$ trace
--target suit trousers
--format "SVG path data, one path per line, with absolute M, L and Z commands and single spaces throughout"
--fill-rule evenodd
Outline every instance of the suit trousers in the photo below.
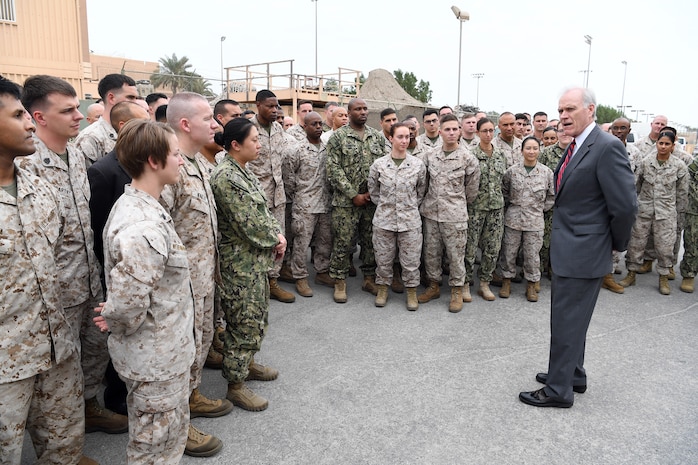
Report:
M 548 396 L 567 402 L 572 402 L 574 398 L 572 389 L 573 385 L 586 385 L 586 373 L 583 366 L 587 330 L 594 310 L 604 277 L 587 279 L 562 277 L 556 274 L 553 268 L 551 299 L 551 336 L 548 375 L 545 391 Z

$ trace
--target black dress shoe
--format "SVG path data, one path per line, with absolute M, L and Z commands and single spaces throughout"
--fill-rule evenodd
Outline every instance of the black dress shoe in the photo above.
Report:
M 538 373 L 536 376 L 536 381 L 543 384 L 547 384 L 548 373 Z M 587 389 L 587 385 L 585 384 L 583 385 L 573 385 L 573 391 L 577 393 L 584 393 Z
M 520 392 L 519 397 L 520 401 L 529 405 L 540 407 L 546 407 L 569 408 L 573 406 L 573 402 L 560 401 L 548 396 L 545 392 L 543 387 L 537 391 L 525 392 Z

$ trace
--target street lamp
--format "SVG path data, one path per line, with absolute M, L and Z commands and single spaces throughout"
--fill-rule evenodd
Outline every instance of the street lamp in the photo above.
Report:
M 590 71 L 590 61 L 591 51 L 592 37 L 589 35 L 585 35 L 584 37 L 585 39 L 585 43 L 589 44 L 588 63 L 586 73 L 585 84 L 585 88 L 588 88 L 589 77 Z
M 228 98 L 228 88 L 224 78 L 223 56 L 223 43 L 226 39 L 226 37 L 221 35 L 220 40 L 221 41 L 220 48 L 220 52 L 221 58 L 220 56 L 221 68 L 221 77 L 222 93 L 225 93 L 226 98 Z
M 477 79 L 477 83 L 476 102 L 476 107 L 480 108 L 479 107 L 479 82 L 482 77 L 484 77 L 484 73 L 474 73 L 476 74 L 472 74 L 472 77 Z
M 639 122 L 639 114 L 640 112 L 644 112 L 644 110 L 631 110 L 636 113 L 635 122 Z
M 631 108 L 632 108 L 632 105 L 625 105 L 623 106 L 617 106 L 617 108 L 619 108 L 622 115 L 623 116 L 625 117 L 626 115 L 625 113 L 626 109 Z
M 654 114 L 648 113 L 643 113 L 643 116 L 647 117 L 646 118 L 646 123 L 648 123 L 649 117 L 654 117 Z
M 315 3 L 315 72 L 316 78 L 318 75 L 318 15 L 317 4 L 318 0 L 311 0 L 311 2 Z
M 460 25 L 459 48 L 458 73 L 458 84 L 457 105 L 461 104 L 460 103 L 460 97 L 461 75 L 461 70 L 462 48 L 462 26 L 465 21 L 469 21 L 470 17 L 468 13 L 464 11 L 461 11 L 457 6 L 452 6 L 451 9 L 459 21 Z
M 624 96 L 626 80 L 627 72 L 627 61 L 624 60 L 620 63 L 624 64 L 624 75 L 622 93 L 621 104 L 621 108 L 623 106 L 624 102 Z

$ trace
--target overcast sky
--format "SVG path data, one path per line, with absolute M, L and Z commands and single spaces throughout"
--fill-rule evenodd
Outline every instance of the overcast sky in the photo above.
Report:
M 199 74 L 211 80 L 221 78 L 221 36 L 227 36 L 223 44 L 223 62 L 226 67 L 294 58 L 294 73 L 315 74 L 315 6 L 318 13 L 318 73 L 336 73 L 339 66 L 368 72 L 376 68 L 409 71 L 432 85 L 432 105 L 457 104 L 459 23 L 449 7 L 454 4 L 470 14 L 471 21 L 463 23 L 463 47 L 461 103 L 476 103 L 476 81 L 471 74 L 484 72 L 479 91 L 479 106 L 485 110 L 556 114 L 557 102 L 561 90 L 570 85 L 583 85 L 589 50 L 584 35 L 592 36 L 589 87 L 596 92 L 598 104 L 621 106 L 624 71 L 623 61 L 628 61 L 624 101 L 633 119 L 638 109 L 640 122 L 646 119 L 643 113 L 664 114 L 675 124 L 698 127 L 698 92 L 696 88 L 696 47 L 698 43 L 698 3 L 694 0 L 549 1 L 541 0 L 430 0 L 426 1 L 328 0 L 224 0 L 121 0 L 117 3 L 100 0 L 87 0 L 90 48 L 94 53 L 154 61 L 168 54 L 186 55 Z M 213 89 L 221 89 L 216 80 Z

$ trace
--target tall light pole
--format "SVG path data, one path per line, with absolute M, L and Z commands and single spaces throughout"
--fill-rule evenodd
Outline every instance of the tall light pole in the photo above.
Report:
M 643 116 L 647 117 L 646 118 L 646 123 L 648 123 L 649 119 L 649 117 L 654 117 L 654 114 L 648 113 L 643 113 Z
M 639 122 L 639 114 L 640 112 L 644 112 L 644 110 L 631 110 L 636 113 L 636 116 L 634 121 Z
M 451 9 L 460 23 L 459 49 L 458 72 L 458 82 L 457 105 L 460 105 L 460 98 L 461 76 L 462 48 L 462 31 L 463 23 L 470 19 L 468 12 L 462 11 L 456 6 L 452 6 Z
M 624 95 L 626 82 L 627 70 L 627 61 L 624 60 L 621 62 L 624 66 L 624 71 L 623 86 L 622 90 L 621 107 L 623 106 L 624 102 Z
M 225 81 L 224 75 L 223 54 L 223 43 L 226 39 L 226 37 L 221 35 L 220 39 L 221 43 L 220 44 L 220 52 L 221 72 L 221 76 L 222 94 L 225 93 L 225 97 L 228 98 L 228 91 L 227 84 Z
M 317 4 L 318 0 L 311 0 L 311 2 L 315 3 L 315 75 L 318 76 L 318 13 Z
M 585 41 L 589 46 L 588 59 L 588 63 L 586 72 L 585 83 L 585 88 L 588 88 L 590 69 L 590 61 L 591 51 L 592 37 L 589 35 L 584 35 Z
M 476 100 L 476 107 L 480 108 L 479 107 L 479 82 L 482 77 L 484 77 L 484 73 L 474 73 L 476 74 L 472 74 L 472 77 L 476 79 L 477 79 L 477 83 Z

